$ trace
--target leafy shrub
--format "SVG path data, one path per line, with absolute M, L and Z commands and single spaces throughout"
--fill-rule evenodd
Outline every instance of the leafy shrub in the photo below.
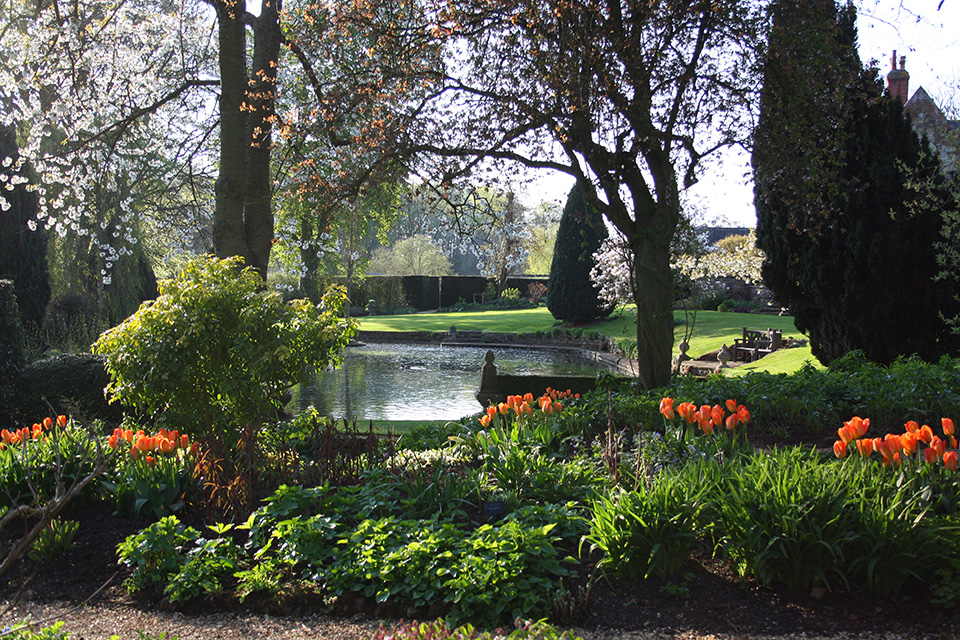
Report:
M 176 516 L 171 515 L 163 518 L 147 527 L 138 533 L 127 537 L 118 547 L 119 562 L 133 568 L 133 572 L 125 584 L 131 593 L 150 587 L 165 588 L 171 577 L 176 574 L 184 563 L 189 546 L 201 536 L 196 529 L 183 525 Z
M 38 631 L 35 631 L 32 626 L 20 625 L 15 625 L 9 629 L 2 630 L 3 636 L 6 640 L 68 640 L 71 634 L 63 629 L 64 621 L 59 621 L 50 626 L 42 628 Z
M 94 351 L 106 355 L 111 381 L 108 387 L 114 398 L 155 416 L 159 425 L 174 428 L 191 423 L 198 437 L 221 458 L 236 456 L 242 427 L 257 428 L 279 403 L 283 391 L 300 379 L 304 370 L 337 363 L 354 327 L 340 316 L 346 297 L 341 289 L 330 289 L 317 308 L 304 299 L 284 303 L 278 294 L 265 291 L 260 277 L 251 268 L 241 269 L 242 260 L 204 258 L 190 262 L 177 279 L 161 283 L 159 299 L 144 304 L 132 317 L 100 336 Z
M 164 589 L 164 594 L 168 596 L 171 603 L 182 602 L 203 594 L 211 595 L 219 593 L 222 589 L 222 579 L 231 574 L 237 567 L 237 561 L 240 551 L 239 547 L 222 535 L 230 531 L 230 524 L 209 527 L 219 536 L 214 538 L 205 538 L 199 537 L 193 541 L 193 547 L 187 552 L 185 561 L 169 579 Z
M 105 358 L 90 354 L 74 354 L 42 359 L 31 363 L 23 369 L 14 386 L 14 392 L 17 398 L 15 409 L 17 417 L 22 421 L 38 415 L 46 415 L 49 411 L 48 402 L 62 411 L 69 411 L 72 415 L 81 416 L 88 420 L 102 420 L 116 425 L 123 418 L 124 408 L 121 402 L 110 406 L 103 389 L 109 384 L 110 378 L 105 367 Z

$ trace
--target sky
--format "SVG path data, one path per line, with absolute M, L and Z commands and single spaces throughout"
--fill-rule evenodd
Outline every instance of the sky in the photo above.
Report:
M 859 0 L 855 3 L 859 10 L 858 27 L 860 55 L 864 63 L 876 59 L 883 78 L 890 69 L 890 58 L 893 50 L 897 50 L 897 57 L 906 56 L 906 69 L 910 74 L 909 95 L 921 86 L 939 103 L 953 95 L 955 102 L 960 102 L 960 0 L 899 0 Z M 728 152 L 721 159 L 721 163 L 709 167 L 691 193 L 705 221 L 716 226 L 755 227 L 756 219 L 752 198 L 752 181 L 749 176 L 749 156 L 745 153 Z M 527 190 L 527 203 L 548 200 L 563 202 L 572 184 L 572 178 L 560 175 L 544 176 Z

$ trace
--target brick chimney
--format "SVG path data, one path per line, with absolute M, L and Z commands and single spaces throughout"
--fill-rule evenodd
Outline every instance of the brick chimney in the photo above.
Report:
M 905 69 L 905 56 L 901 56 L 899 60 L 899 70 L 896 65 L 897 59 L 896 50 L 894 50 L 891 59 L 891 69 L 887 76 L 887 82 L 888 90 L 892 98 L 900 100 L 900 102 L 905 104 L 909 97 L 908 91 L 909 87 L 909 74 Z

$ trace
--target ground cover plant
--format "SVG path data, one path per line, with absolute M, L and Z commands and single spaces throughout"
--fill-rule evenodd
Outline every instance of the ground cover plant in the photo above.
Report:
M 111 432 L 104 427 L 88 450 L 103 450 L 107 466 L 82 499 L 106 505 L 122 518 L 138 517 L 135 533 L 115 543 L 127 587 L 142 603 L 161 600 L 189 612 L 195 607 L 256 607 L 280 611 L 296 604 L 345 614 L 361 610 L 388 617 L 434 618 L 489 627 L 545 618 L 566 625 L 589 618 L 597 593 L 650 583 L 682 600 L 691 589 L 691 568 L 704 563 L 726 568 L 733 580 L 772 590 L 898 598 L 921 592 L 940 611 L 959 604 L 960 557 L 950 542 L 957 534 L 959 484 L 953 419 L 960 418 L 956 362 L 929 364 L 911 358 L 880 368 L 854 353 L 824 369 L 806 368 L 791 376 L 754 373 L 740 378 L 678 379 L 667 389 L 646 393 L 627 383 L 606 380 L 584 397 L 549 389 L 541 396 L 514 396 L 466 421 L 425 425 L 397 438 L 330 427 L 316 414 L 265 423 L 257 439 L 261 495 L 251 511 L 226 517 L 203 499 L 202 484 L 217 480 L 206 474 L 202 445 L 190 434 L 151 428 L 132 418 Z M 67 418 L 3 433 L 0 474 L 17 474 L 25 450 L 43 452 L 45 431 L 79 428 Z M 38 568 L 84 533 L 71 516 L 55 525 L 23 563 Z M 28 456 L 42 467 L 56 464 L 57 456 Z M 17 542 L 8 528 L 3 545 Z

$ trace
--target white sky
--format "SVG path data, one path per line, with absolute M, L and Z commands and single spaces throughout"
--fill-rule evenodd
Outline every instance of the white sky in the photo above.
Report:
M 938 11 L 939 0 L 857 0 L 859 10 L 858 27 L 861 58 L 865 63 L 872 59 L 877 59 L 883 78 L 889 70 L 891 53 L 896 48 L 898 57 L 906 55 L 906 69 L 910 74 L 909 94 L 921 86 L 936 100 L 942 104 L 952 95 L 955 102 L 960 102 L 960 0 L 944 0 Z M 749 176 L 749 156 L 745 153 L 729 152 L 722 160 L 722 165 L 707 170 L 692 192 L 707 220 L 713 224 L 752 227 L 757 223 L 752 201 L 752 181 Z M 531 205 L 546 199 L 562 203 L 573 183 L 571 178 L 561 175 L 544 176 L 528 189 L 525 200 Z

